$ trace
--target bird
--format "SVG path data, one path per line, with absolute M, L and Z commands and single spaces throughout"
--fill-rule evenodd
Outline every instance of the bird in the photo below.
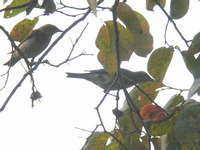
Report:
M 106 91 L 111 85 L 116 76 L 116 74 L 112 75 L 107 72 L 103 69 L 100 69 L 96 70 L 91 70 L 87 72 L 89 73 L 72 73 L 66 72 L 68 78 L 78 78 L 87 80 L 95 84 L 100 87 Z M 121 77 L 121 80 L 123 84 L 124 88 L 128 88 L 139 83 L 149 81 L 155 81 L 154 79 L 149 76 L 146 72 L 142 71 L 133 72 L 126 69 L 121 68 L 119 72 Z M 119 80 L 117 80 L 114 85 L 109 89 L 111 90 L 119 90 L 123 88 Z
M 32 31 L 30 35 L 24 40 L 20 43 L 18 47 L 19 47 L 20 53 L 19 51 L 15 49 L 15 50 L 11 52 L 12 55 L 9 61 L 7 61 L 4 65 L 10 66 L 11 67 L 15 65 L 20 59 L 24 57 L 27 58 L 34 58 L 42 52 L 47 47 L 51 40 L 52 35 L 58 32 L 62 32 L 60 29 L 55 26 L 51 24 L 46 24 L 39 28 Z

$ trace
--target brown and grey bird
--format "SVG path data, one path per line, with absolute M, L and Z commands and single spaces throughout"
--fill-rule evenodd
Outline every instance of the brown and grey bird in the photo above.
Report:
M 23 41 L 18 46 L 20 51 L 23 55 L 23 56 L 16 50 L 15 49 L 12 53 L 11 59 L 3 65 L 5 65 L 12 66 L 16 64 L 20 59 L 24 57 L 27 58 L 33 58 L 40 54 L 46 48 L 50 42 L 53 35 L 54 34 L 58 32 L 63 32 L 55 26 L 50 24 L 47 24 L 35 30 L 33 30 L 31 34 Z
M 71 73 L 67 72 L 67 77 L 74 78 L 79 78 L 84 79 L 90 81 L 95 84 L 104 89 L 105 90 L 109 88 L 113 82 L 114 78 L 115 80 L 115 75 L 111 75 L 103 69 L 98 69 L 100 70 L 92 70 L 87 73 Z M 126 88 L 130 87 L 139 83 L 149 81 L 156 81 L 150 77 L 147 73 L 142 71 L 134 72 L 130 71 L 126 69 L 122 69 L 122 68 L 120 69 L 121 81 L 123 82 L 123 86 Z M 117 82 L 112 86 L 111 90 L 117 90 L 122 89 L 122 87 L 119 80 L 117 80 Z

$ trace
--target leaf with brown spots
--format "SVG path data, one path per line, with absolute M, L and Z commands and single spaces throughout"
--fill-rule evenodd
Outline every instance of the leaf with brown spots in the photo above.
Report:
M 37 17 L 32 20 L 28 19 L 25 19 L 16 24 L 13 28 L 10 34 L 10 35 L 13 40 L 21 42 L 22 41 L 27 38 L 27 37 L 32 31 L 34 27 L 38 21 L 39 18 Z

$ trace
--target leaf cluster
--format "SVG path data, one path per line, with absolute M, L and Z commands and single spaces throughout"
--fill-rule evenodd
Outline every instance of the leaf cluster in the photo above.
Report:
M 28 70 L 20 81 L 12 91 L 1 110 L 2 111 L 9 100 L 26 77 L 30 75 L 32 83 L 32 94 L 31 98 L 35 100 L 42 97 L 36 86 L 34 80 L 33 73 L 38 67 L 42 63 L 57 67 L 62 65 L 73 59 L 71 55 L 77 43 L 85 29 L 85 27 L 81 33 L 70 52 L 69 57 L 58 65 L 54 65 L 47 61 L 43 61 L 44 58 L 61 38 L 92 12 L 97 16 L 99 10 L 109 9 L 113 13 L 113 18 L 105 21 L 98 31 L 95 43 L 99 51 L 97 55 L 97 59 L 105 70 L 110 74 L 119 73 L 120 65 L 125 61 L 129 61 L 133 54 L 148 60 L 147 67 L 147 71 L 155 80 L 155 82 L 147 82 L 137 85 L 128 93 L 126 89 L 123 89 L 126 99 L 122 109 L 116 108 L 115 114 L 116 118 L 116 127 L 110 132 L 107 131 L 102 121 L 98 108 L 104 100 L 109 92 L 109 90 L 97 107 L 97 111 L 103 131 L 93 131 L 83 148 L 85 150 L 96 150 L 100 149 L 111 150 L 142 150 L 151 149 L 151 142 L 156 150 L 168 150 L 172 149 L 181 150 L 191 149 L 196 150 L 200 147 L 199 135 L 200 111 L 200 104 L 194 100 L 190 100 L 192 96 L 200 93 L 200 72 L 199 68 L 200 62 L 200 33 L 197 33 L 191 41 L 187 41 L 176 25 L 175 20 L 180 19 L 186 15 L 189 9 L 189 0 L 171 0 L 169 14 L 164 8 L 167 0 L 146 0 L 146 9 L 152 12 L 157 5 L 161 9 L 168 19 L 173 25 L 175 29 L 183 41 L 187 46 L 187 50 L 183 51 L 177 46 L 168 44 L 167 39 L 165 39 L 166 43 L 155 49 L 153 48 L 154 42 L 153 36 L 150 32 L 150 26 L 147 19 L 139 12 L 135 10 L 125 1 L 121 2 L 116 0 L 112 7 L 104 7 L 100 5 L 105 1 L 88 0 L 88 7 L 84 8 L 77 8 L 65 5 L 61 0 L 59 4 L 61 7 L 58 9 L 54 0 L 46 0 L 40 5 L 37 0 L 14 0 L 4 8 L 0 12 L 4 12 L 4 18 L 11 18 L 25 11 L 27 16 L 32 13 L 37 9 L 44 9 L 44 15 L 50 15 L 56 12 L 61 13 L 68 17 L 76 17 L 80 15 L 70 15 L 60 10 L 67 8 L 83 11 L 82 16 L 76 20 L 68 27 L 62 33 L 39 59 L 35 66 L 29 66 Z M 176 50 L 180 52 L 187 68 L 194 77 L 194 82 L 189 90 L 187 98 L 182 95 L 183 89 L 179 89 L 168 86 L 163 83 L 167 71 Z M 39 20 L 39 15 L 31 19 L 25 18 L 15 25 L 9 35 L 1 25 L 0 28 L 11 40 L 20 42 L 24 40 L 30 33 Z M 167 89 L 173 89 L 179 92 L 168 99 L 168 103 L 163 108 L 154 102 L 159 93 Z M 148 109 L 145 112 L 149 118 L 144 118 L 140 112 L 147 106 L 155 105 L 152 110 Z M 153 115 L 158 114 L 158 109 L 160 114 L 164 114 L 164 117 L 160 116 L 155 119 Z M 4 0 L 5 4 L 8 1 Z

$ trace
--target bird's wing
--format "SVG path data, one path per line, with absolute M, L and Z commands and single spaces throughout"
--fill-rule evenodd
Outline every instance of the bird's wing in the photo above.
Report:
M 27 38 L 20 42 L 19 46 L 18 47 L 26 41 L 33 37 L 35 37 L 38 33 L 39 31 L 37 29 L 33 31 L 27 36 Z

